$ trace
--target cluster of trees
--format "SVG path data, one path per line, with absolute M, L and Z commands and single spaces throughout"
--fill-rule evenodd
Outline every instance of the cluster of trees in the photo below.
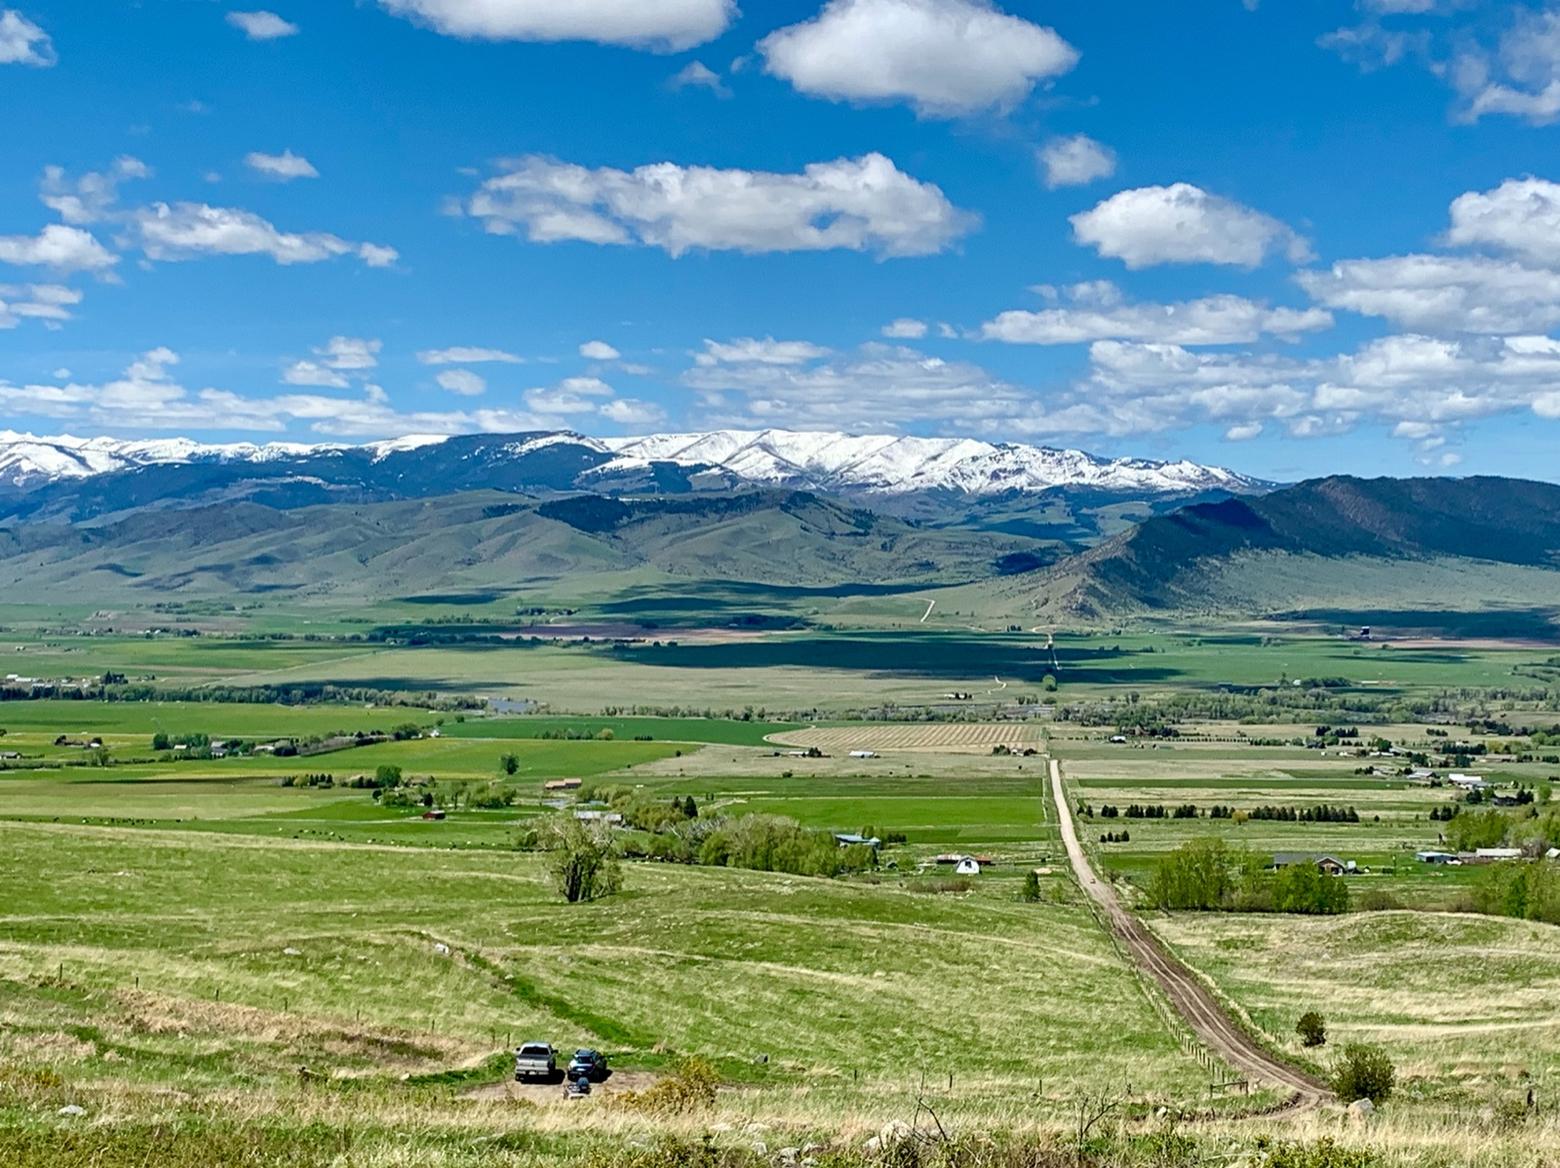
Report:
M 1130 842 L 1131 837 L 1129 831 L 1125 830 L 1121 832 L 1109 832 L 1100 834 L 1100 843 Z
M 0 700 L 32 700 L 39 697 L 70 700 L 96 700 L 118 702 L 177 701 L 184 702 L 294 705 L 341 704 L 411 707 L 449 711 L 481 709 L 487 702 L 484 698 L 443 694 L 431 691 L 419 693 L 309 682 L 284 685 L 226 686 L 187 686 L 137 682 L 82 689 L 50 686 L 46 694 L 0 689 Z
M 575 793 L 579 802 L 604 804 L 613 811 L 622 815 L 627 826 L 650 833 L 664 833 L 700 817 L 700 812 L 693 795 L 673 796 L 669 799 L 655 796 L 643 790 L 620 786 L 593 787 L 584 785 Z
M 538 739 L 547 740 L 582 741 L 587 740 L 610 741 L 615 739 L 615 732 L 609 728 L 602 728 L 594 731 L 582 728 L 567 727 L 569 728 L 543 730 L 537 735 Z M 636 740 L 652 740 L 650 735 L 636 736 Z
M 496 781 L 438 780 L 431 776 L 405 776 L 401 767 L 391 764 L 383 764 L 371 775 L 358 775 L 344 784 L 352 788 L 371 790 L 373 799 L 388 808 L 438 808 L 446 810 L 475 809 L 496 810 L 513 806 L 517 799 L 517 792 L 512 787 Z
M 1301 864 L 1271 872 L 1259 857 L 1244 849 L 1232 849 L 1220 839 L 1190 841 L 1166 855 L 1156 870 L 1147 891 L 1154 906 L 1165 909 L 1211 911 L 1263 911 L 1310 914 L 1332 914 L 1348 911 L 1350 890 L 1344 879 L 1323 874 L 1314 864 Z
M 1314 807 L 1299 808 L 1292 806 L 1259 806 L 1250 810 L 1248 815 L 1251 820 L 1268 821 L 1321 823 L 1360 823 L 1360 817 L 1356 808 L 1321 804 Z
M 1339 745 L 1346 740 L 1354 740 L 1360 737 L 1358 726 L 1336 726 L 1323 724 L 1316 727 L 1312 735 L 1313 739 L 1320 740 L 1322 745 L 1333 746 Z M 1389 742 L 1383 749 L 1391 747 Z
M 1242 822 L 1249 820 L 1319 823 L 1358 823 L 1361 819 L 1356 809 L 1321 804 L 1315 807 L 1263 806 L 1247 811 L 1224 805 L 1215 805 L 1208 810 L 1207 817 L 1211 819 L 1227 819 Z M 1130 804 L 1124 809 L 1110 803 L 1098 808 L 1098 817 L 1106 819 L 1196 819 L 1202 814 L 1195 804 L 1188 803 L 1169 807 L 1158 804 Z M 1094 805 L 1080 803 L 1077 809 L 1080 816 L 1091 819 L 1096 817 Z
M 876 851 L 868 845 L 840 846 L 830 832 L 806 828 L 785 817 L 755 814 L 734 818 L 715 817 L 689 818 L 639 839 L 629 838 L 622 842 L 624 855 L 665 862 L 730 867 L 819 877 L 834 877 L 869 870 L 877 865 Z
M 300 787 L 329 789 L 336 787 L 336 781 L 334 775 L 329 773 L 310 773 L 302 775 L 289 775 L 282 778 L 279 784 L 283 787 Z
M 1494 864 L 1483 872 L 1473 894 L 1475 907 L 1481 912 L 1560 925 L 1560 866 L 1544 858 Z
M 1448 848 L 1458 851 L 1474 851 L 1478 849 L 1504 846 L 1517 847 L 1534 856 L 1544 853 L 1548 848 L 1560 846 L 1560 810 L 1534 803 L 1510 815 L 1496 809 L 1481 811 L 1464 810 L 1449 821 L 1442 834 Z
M 874 850 L 866 845 L 839 846 L 831 833 L 804 828 L 792 820 L 778 816 L 756 814 L 723 821 L 704 839 L 699 848 L 698 862 L 702 864 L 810 876 L 833 877 L 867 870 L 875 866 L 877 858 Z

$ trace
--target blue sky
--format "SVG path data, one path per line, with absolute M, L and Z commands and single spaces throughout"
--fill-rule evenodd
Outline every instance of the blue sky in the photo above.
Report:
M 409 433 L 565 428 L 607 434 L 736 425 L 960 435 L 1221 463 L 1277 479 L 1324 473 L 1507 473 L 1552 478 L 1560 419 L 1560 197 L 1560 4 L 1440 0 L 989 3 L 984 0 L 805 0 L 417 0 L 70 0 L 0 0 L 0 102 L 11 114 L 0 164 L 0 429 L 254 440 L 363 440 Z

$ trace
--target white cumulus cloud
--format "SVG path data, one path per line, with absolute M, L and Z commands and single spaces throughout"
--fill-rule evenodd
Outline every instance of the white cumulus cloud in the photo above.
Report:
M 47 267 L 63 273 L 82 272 L 104 273 L 118 263 L 118 257 L 111 253 L 89 232 L 78 227 L 50 223 L 37 236 L 17 235 L 0 235 L 0 263 L 22 266 Z
M 234 11 L 227 14 L 228 23 L 243 32 L 251 41 L 266 41 L 290 37 L 299 34 L 299 27 L 273 12 L 264 10 L 250 11 Z
M 1217 196 L 1191 184 L 1179 183 L 1168 186 L 1153 186 L 1124 190 L 1070 219 L 1077 242 L 1095 248 L 1103 256 L 1120 259 L 1130 268 L 1137 269 L 1165 263 L 1204 263 L 1255 268 L 1276 252 L 1298 263 L 1310 257 L 1308 243 L 1281 221 L 1234 201 Z
M 344 256 L 354 256 L 372 268 L 392 265 L 399 256 L 393 249 L 374 244 L 355 243 L 326 232 L 285 232 L 251 211 L 186 202 L 173 205 L 158 203 L 132 213 L 132 223 L 141 250 L 152 260 L 175 262 L 215 255 L 238 256 L 263 255 L 282 265 L 315 263 Z
M 1490 257 L 1412 254 L 1379 258 L 1341 260 L 1324 269 L 1300 272 L 1296 278 L 1313 299 L 1327 307 L 1386 319 L 1398 327 L 1417 330 L 1503 334 L 1541 331 L 1560 324 L 1560 272 L 1530 266 L 1516 261 Z
M 693 250 L 763 253 L 843 249 L 873 252 L 886 258 L 942 252 L 974 226 L 975 218 L 953 206 L 937 186 L 911 178 L 881 154 L 811 164 L 798 174 L 679 166 L 670 162 L 644 166 L 631 171 L 608 168 L 591 169 L 534 156 L 512 162 L 499 174 L 486 180 L 464 208 L 494 234 L 524 233 L 532 242 L 584 241 L 598 244 L 654 246 L 678 257 Z
M 610 361 L 617 360 L 621 355 L 619 351 L 611 345 L 601 340 L 591 340 L 580 345 L 578 350 L 581 356 L 591 360 L 600 361 Z
M 472 371 L 464 369 L 446 369 L 436 375 L 436 383 L 446 391 L 465 396 L 478 396 L 485 392 L 488 384 L 484 378 Z
M 1452 245 L 1483 246 L 1503 251 L 1539 264 L 1560 267 L 1560 184 L 1530 177 L 1507 180 L 1495 189 L 1483 192 L 1467 192 L 1453 201 L 1450 207 L 1451 224 L 1446 239 Z
M 422 364 L 433 366 L 459 364 L 503 363 L 508 364 L 524 364 L 524 358 L 501 349 L 471 346 L 456 346 L 448 348 L 418 351 L 417 358 Z
M 1263 303 L 1228 294 L 1172 303 L 1124 303 L 1113 285 L 1085 285 L 1068 291 L 1072 303 L 1036 310 L 1009 310 L 986 322 L 979 332 L 983 339 L 1025 344 L 1058 345 L 1113 339 L 1193 345 L 1219 345 L 1251 342 L 1266 334 L 1294 340 L 1303 333 L 1327 329 L 1334 323 L 1331 314 L 1321 309 L 1273 308 Z
M 71 309 L 82 301 L 84 295 L 79 290 L 56 284 L 32 284 L 22 285 L 0 284 L 0 329 L 16 328 L 23 320 L 39 320 L 52 329 L 73 318 Z
M 307 159 L 287 149 L 278 155 L 252 151 L 245 157 L 245 165 L 258 173 L 280 181 L 289 181 L 305 178 L 319 178 L 319 172 Z
M 314 350 L 314 358 L 295 361 L 284 370 L 282 382 L 292 385 L 332 388 L 347 388 L 355 380 L 362 380 L 368 371 L 377 368 L 382 345 L 381 340 L 336 336 Z
M 761 338 L 739 338 L 725 343 L 706 339 L 703 350 L 695 355 L 696 365 L 703 366 L 753 364 L 787 366 L 801 365 L 827 355 L 830 350 L 805 341 L 778 341 L 771 337 Z
M 722 80 L 720 75 L 700 61 L 695 60 L 690 62 L 670 78 L 668 85 L 675 90 L 690 88 L 705 88 L 721 98 L 731 97 L 731 90 Z
M 119 186 L 122 182 L 149 177 L 152 172 L 144 162 L 132 156 L 120 156 L 105 171 L 87 172 L 72 183 L 61 166 L 45 167 L 40 185 L 40 200 L 58 214 L 65 223 L 79 226 L 99 222 L 110 217 L 118 200 Z
M 798 91 L 830 99 L 867 102 L 900 101 L 911 104 L 922 116 L 953 117 L 1013 105 L 1025 98 L 1039 82 L 1068 72 L 1078 61 L 1078 52 L 1053 30 L 1004 12 L 986 0 L 831 0 L 814 19 L 772 32 L 758 44 L 769 72 L 790 82 Z
M 883 336 L 894 339 L 919 339 L 927 336 L 929 325 L 924 321 L 911 318 L 899 318 L 882 327 L 881 331 Z
M 552 42 L 578 40 L 664 51 L 680 51 L 711 40 L 724 32 L 738 11 L 734 0 L 503 0 L 379 0 L 382 7 L 390 13 L 415 20 L 445 35 L 473 39 Z
M 1084 134 L 1079 135 L 1053 138 L 1037 150 L 1037 158 L 1043 169 L 1045 185 L 1052 189 L 1087 184 L 1115 174 L 1117 160 L 1115 151 Z
M 598 411 L 601 416 L 612 422 L 627 426 L 656 426 L 661 424 L 667 419 L 664 410 L 656 404 L 635 399 L 616 399 L 601 406 Z
M 0 64 L 19 64 L 37 67 L 50 67 L 57 63 L 57 56 L 50 36 L 44 29 L 13 9 L 0 9 Z

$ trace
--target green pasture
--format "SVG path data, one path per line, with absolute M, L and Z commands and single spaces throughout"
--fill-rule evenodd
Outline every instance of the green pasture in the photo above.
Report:
M 1554 1007 L 1560 988 L 1560 930 L 1545 924 L 1463 915 L 1392 912 L 1317 918 L 1215 914 L 1181 914 L 1153 919 L 1153 928 L 1218 987 L 1274 1045 L 1298 1057 L 1326 1060 L 1330 1050 L 1303 1051 L 1293 1029 L 1301 1011 L 1321 1011 L 1329 1025 L 1329 1049 L 1352 1041 L 1381 1045 L 1398 1063 L 1401 1093 L 1411 1098 L 1476 1108 L 1498 1101 L 1521 1102 L 1530 1086 L 1544 1099 L 1560 1090 L 1560 1014 Z
M 159 730 L 173 734 L 206 733 L 214 737 L 265 739 L 328 734 L 337 731 L 387 731 L 406 722 L 428 727 L 453 717 L 410 707 L 372 707 L 360 705 L 290 705 L 251 703 L 183 702 L 118 702 L 47 700 L 0 703 L 0 726 L 10 735 L 98 735 L 108 739 L 149 738 Z
M 666 1051 L 701 1054 L 759 1084 L 805 1079 L 822 1089 L 855 1090 L 855 1106 L 874 1108 L 912 1088 L 923 1072 L 1025 1082 L 1038 1098 L 1071 1099 L 1086 1083 L 1179 1099 L 1199 1073 L 1164 1027 L 1107 940 L 1077 901 L 1022 906 L 1009 896 L 929 895 L 888 886 L 659 865 L 630 865 L 624 894 L 596 905 L 567 907 L 550 891 L 537 859 L 514 853 L 391 848 L 327 841 L 10 823 L 0 826 L 11 868 L 0 930 L 0 1060 L 63 1070 L 74 1081 L 205 1087 L 286 1082 L 300 1066 L 393 1082 L 399 1075 L 473 1066 L 522 1037 L 612 1050 L 621 1066 L 656 1065 Z
M 482 717 L 446 725 L 443 733 L 455 738 L 510 739 L 532 739 L 571 734 L 597 735 L 606 730 L 616 739 L 634 739 L 645 737 L 659 741 L 759 746 L 764 745 L 766 736 L 798 728 L 798 724 L 713 718 L 607 717 L 564 717 L 539 715 L 516 718 Z

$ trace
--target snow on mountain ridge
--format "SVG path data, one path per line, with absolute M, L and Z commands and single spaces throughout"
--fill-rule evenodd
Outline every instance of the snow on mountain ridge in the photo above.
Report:
M 767 430 L 653 435 L 641 438 L 608 438 L 599 441 L 618 458 L 596 470 L 602 474 L 656 460 L 720 466 L 750 481 L 889 494 L 938 489 L 974 494 L 1044 490 L 1067 485 L 1170 493 L 1219 487 L 1255 486 L 1255 481 L 1230 471 L 1185 461 L 1161 463 L 1138 459 L 1101 459 L 1081 451 L 962 439 Z
M 1261 484 L 1233 472 L 1184 460 L 1164 463 L 1132 458 L 1101 459 L 1081 451 L 969 439 L 776 430 L 668 433 L 634 437 L 594 438 L 566 431 L 493 438 L 503 453 L 516 459 L 554 445 L 579 445 L 609 459 L 586 475 L 601 476 L 642 469 L 654 462 L 714 467 L 751 483 L 840 492 L 892 495 L 935 489 L 973 495 L 1042 491 L 1064 485 L 1156 493 L 1179 493 L 1214 488 L 1247 489 Z M 362 450 L 378 462 L 399 453 L 449 441 L 444 436 L 414 435 L 355 447 L 347 444 L 255 443 L 204 444 L 185 438 L 122 440 L 103 437 L 84 439 L 68 435 L 45 437 L 0 430 L 0 485 L 30 487 L 61 479 L 78 479 L 147 465 L 204 462 L 268 462 Z

